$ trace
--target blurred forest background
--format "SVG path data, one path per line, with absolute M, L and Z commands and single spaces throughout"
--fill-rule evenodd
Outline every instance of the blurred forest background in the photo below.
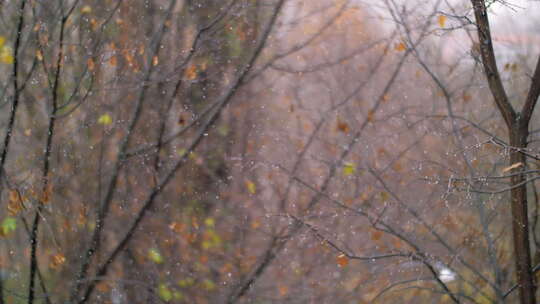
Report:
M 536 181 L 540 175 L 540 123 L 534 110 L 540 89 L 540 71 L 536 68 L 540 46 L 538 5 L 532 1 L 354 0 L 21 0 L 0 2 L 0 303 L 531 303 L 535 303 L 534 275 L 540 266 L 540 199 Z M 491 28 L 486 17 L 497 20 Z

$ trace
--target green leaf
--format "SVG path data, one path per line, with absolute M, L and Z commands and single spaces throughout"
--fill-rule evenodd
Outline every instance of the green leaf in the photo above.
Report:
M 167 285 L 163 283 L 160 283 L 158 287 L 158 295 L 163 301 L 168 302 L 172 300 L 173 298 L 173 292 L 169 289 Z
M 208 249 L 217 247 L 221 246 L 222 242 L 222 241 L 221 237 L 217 234 L 215 230 L 211 229 L 210 229 L 205 232 L 203 237 L 204 239 L 202 243 L 202 247 L 204 250 L 208 250 Z
M 226 125 L 222 125 L 220 126 L 219 126 L 217 130 L 220 135 L 223 136 L 227 136 L 229 134 L 229 130 L 230 131 L 228 126 Z
M 178 156 L 182 157 L 186 154 L 187 150 L 184 148 L 182 148 L 177 151 Z
M 160 252 L 157 248 L 150 248 L 148 252 L 148 258 L 152 261 L 157 264 L 160 264 L 164 262 L 164 259 Z
M 173 293 L 173 297 L 175 301 L 180 301 L 184 299 L 184 296 L 182 292 L 178 291 L 174 291 Z
M 211 291 L 215 289 L 216 288 L 216 284 L 211 280 L 209 279 L 205 279 L 205 280 L 201 282 L 201 284 L 204 289 L 208 291 Z
M 192 278 L 186 278 L 178 281 L 178 286 L 182 288 L 190 287 L 191 286 L 195 284 L 195 280 Z
M 3 235 L 7 235 L 12 232 L 16 230 L 17 225 L 17 221 L 16 218 L 10 217 L 6 217 L 2 222 L 0 227 Z

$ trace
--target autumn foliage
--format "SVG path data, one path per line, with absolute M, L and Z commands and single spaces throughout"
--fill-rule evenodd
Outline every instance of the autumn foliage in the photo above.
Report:
M 539 74 L 529 47 L 516 47 L 502 57 L 495 41 L 496 67 L 489 66 L 490 46 L 478 39 L 477 24 L 483 24 L 470 2 L 453 4 L 436 1 L 373 1 L 377 4 L 352 1 L 168 0 L 151 1 L 71 0 L 50 1 L 21 0 L 1 3 L 4 20 L 0 36 L 1 101 L 0 190 L 0 303 L 497 303 L 523 301 L 527 293 L 534 295 L 534 287 L 525 288 L 540 264 L 537 188 L 538 160 L 534 106 Z M 499 102 L 493 83 L 502 86 L 509 106 L 526 106 L 532 123 L 521 128 L 525 135 L 519 147 L 515 146 L 513 128 Z M 528 229 L 511 228 L 515 217 L 516 189 L 521 189 Z M 526 234 L 530 264 L 525 266 L 515 257 L 524 256 L 515 239 Z M 499 79 L 490 78 L 495 68 Z

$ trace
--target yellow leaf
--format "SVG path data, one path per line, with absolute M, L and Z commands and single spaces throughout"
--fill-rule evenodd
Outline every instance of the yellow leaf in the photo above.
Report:
M 512 170 L 523 166 L 523 163 L 521 162 L 517 162 L 519 163 L 512 164 L 512 165 L 507 167 L 502 170 L 502 173 L 504 173 L 508 172 Z
M 446 21 L 447 17 L 444 15 L 439 15 L 438 19 L 438 23 L 441 28 L 444 28 L 445 26 Z
M 254 183 L 251 181 L 247 180 L 245 183 L 247 189 L 249 193 L 254 194 L 256 193 L 256 187 L 255 183 Z
M 36 53 L 36 58 L 40 61 L 44 60 L 43 59 L 43 56 L 41 50 L 37 50 Z
M 337 256 L 336 259 L 337 264 L 341 267 L 344 267 L 348 265 L 349 261 L 348 257 L 343 254 L 341 254 Z
M 346 162 L 343 167 L 342 171 L 344 176 L 349 176 L 355 174 L 356 170 L 356 166 L 354 163 L 350 162 Z
M 5 64 L 13 64 L 14 60 L 14 58 L 12 54 L 13 53 L 11 48 L 9 47 L 3 46 L 0 52 L 0 61 Z
M 110 115 L 108 114 L 104 114 L 100 116 L 98 120 L 98 124 L 105 125 L 110 125 L 112 123 L 112 119 Z
M 215 220 L 212 218 L 206 218 L 204 222 L 206 226 L 211 228 L 215 226 Z
M 81 13 L 83 14 L 87 14 L 92 12 L 92 10 L 91 6 L 87 5 L 83 6 L 81 9 Z
M 0 47 L 3 47 L 5 43 L 6 39 L 4 36 L 0 36 Z

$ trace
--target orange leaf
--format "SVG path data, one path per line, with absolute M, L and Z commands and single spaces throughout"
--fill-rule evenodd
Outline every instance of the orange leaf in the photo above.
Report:
M 261 226 L 261 222 L 259 220 L 255 219 L 251 222 L 251 225 L 252 229 L 256 229 L 260 227 Z
M 9 197 L 7 209 L 8 209 L 8 214 L 11 216 L 15 216 L 21 211 L 25 208 L 22 202 L 22 198 L 20 197 L 19 192 L 15 190 L 11 190 L 10 192 L 9 190 Z
M 372 110 L 371 109 L 368 113 L 367 118 L 368 122 L 373 122 L 375 118 L 375 112 Z
M 350 130 L 349 125 L 345 122 L 338 119 L 337 124 L 337 130 L 344 133 L 348 133 Z
M 282 297 L 287 295 L 288 293 L 288 287 L 284 285 L 281 285 L 279 288 L 279 295 Z
M 95 68 L 95 64 L 92 58 L 88 58 L 87 63 L 88 69 L 89 71 L 93 71 Z
M 446 21 L 447 17 L 444 15 L 439 15 L 438 19 L 438 23 L 441 28 L 444 28 L 445 26 Z
M 100 281 L 100 282 L 96 284 L 96 288 L 99 292 L 104 293 L 109 292 L 111 288 L 109 284 L 109 282 L 104 281 Z
M 194 65 L 192 65 L 186 69 L 185 72 L 185 77 L 189 80 L 193 80 L 197 78 L 197 67 Z
M 396 51 L 401 52 L 406 50 L 407 48 L 405 44 L 406 43 L 401 42 L 397 44 L 396 44 L 394 48 Z
M 464 92 L 462 96 L 463 101 L 466 102 L 470 101 L 472 99 L 471 95 L 470 95 L 465 92 Z
M 348 265 L 349 261 L 348 257 L 343 254 L 341 254 L 337 256 L 336 259 L 337 264 L 341 267 L 344 267 Z
M 371 233 L 371 240 L 376 241 L 380 240 L 383 234 L 383 232 L 378 230 L 373 230 Z
M 109 60 L 109 64 L 112 66 L 117 66 L 117 58 L 116 56 L 112 56 Z
M 199 258 L 200 263 L 205 264 L 207 264 L 209 260 L 208 256 L 204 255 L 201 255 Z
M 186 229 L 186 225 L 182 223 L 174 222 L 169 225 L 169 227 L 170 229 L 177 233 L 181 233 L 185 231 Z
M 50 264 L 51 268 L 55 269 L 60 267 L 61 266 L 65 263 L 66 259 L 64 255 L 60 253 L 59 253 L 52 256 L 51 257 Z
M 40 200 L 42 204 L 46 204 L 49 203 L 52 193 L 52 185 L 50 184 L 48 184 L 45 190 L 41 195 Z
M 132 61 L 134 61 L 134 57 L 131 53 L 130 51 L 126 50 L 124 50 L 123 53 L 125 59 L 130 66 L 132 66 L 134 62 Z

